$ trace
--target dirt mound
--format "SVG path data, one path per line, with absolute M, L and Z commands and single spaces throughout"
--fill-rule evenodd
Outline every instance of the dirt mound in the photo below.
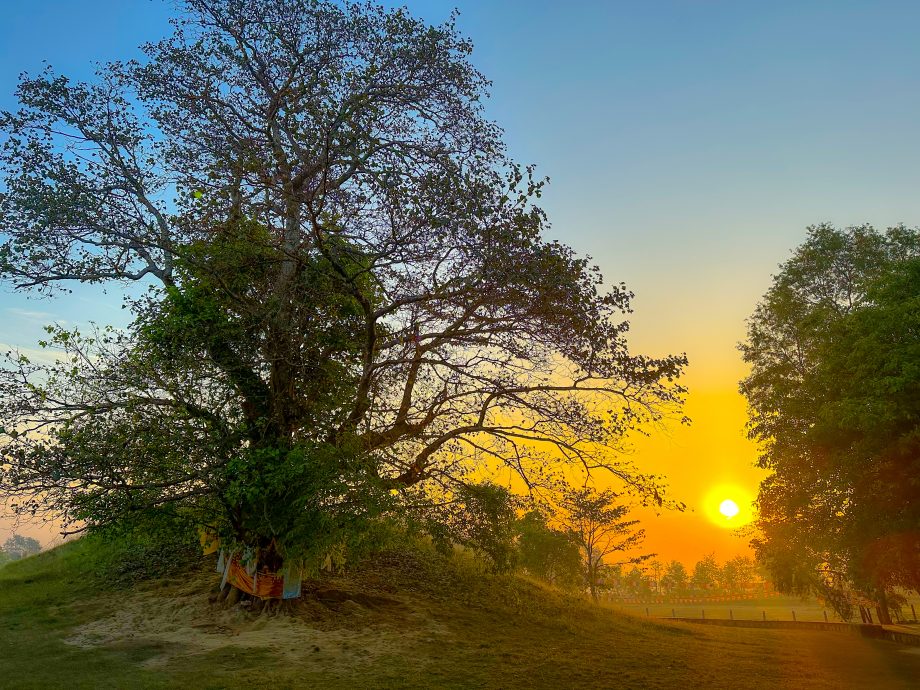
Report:
M 339 667 L 345 669 L 364 664 L 372 664 L 382 656 L 397 654 L 421 641 L 447 635 L 446 629 L 420 609 L 416 609 L 396 597 L 348 590 L 329 583 L 307 583 L 303 598 L 283 613 L 253 613 L 247 603 L 229 606 L 209 602 L 208 593 L 213 584 L 208 576 L 199 576 L 183 585 L 150 591 L 130 593 L 121 598 L 111 614 L 77 628 L 65 642 L 82 648 L 144 647 L 155 651 L 143 664 L 149 667 L 163 666 L 184 658 L 233 647 L 233 653 L 260 652 L 302 664 L 305 660 L 327 669 Z

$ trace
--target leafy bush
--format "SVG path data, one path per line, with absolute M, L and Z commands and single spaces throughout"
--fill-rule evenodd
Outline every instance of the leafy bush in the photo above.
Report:
M 94 569 L 97 577 L 105 586 L 122 587 L 146 580 L 168 576 L 187 570 L 200 560 L 201 550 L 196 528 L 186 517 L 170 509 L 159 509 L 138 514 L 113 526 L 94 530 L 90 537 L 101 544 L 95 552 L 97 560 Z
M 574 587 L 582 582 L 582 567 L 579 547 L 564 533 L 550 528 L 544 515 L 535 510 L 527 513 L 517 522 L 518 538 L 518 561 L 520 566 L 533 576 L 538 577 L 552 584 L 563 587 Z
M 506 488 L 487 481 L 479 484 L 464 485 L 456 490 L 452 500 L 426 512 L 419 524 L 431 538 L 436 548 L 445 555 L 452 553 L 456 544 L 472 550 L 485 559 L 489 570 L 496 572 L 510 572 L 516 564 L 516 515 L 513 496 Z

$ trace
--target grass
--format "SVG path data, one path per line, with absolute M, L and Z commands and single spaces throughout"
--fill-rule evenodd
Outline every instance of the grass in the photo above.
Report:
M 468 560 L 448 560 L 423 549 L 381 553 L 347 575 L 309 583 L 309 596 L 288 616 L 269 617 L 207 603 L 214 577 L 205 567 L 123 588 L 101 586 L 99 574 L 114 548 L 88 538 L 0 569 L 0 686 L 16 688 L 279 688 L 312 687 L 335 688 L 567 688 L 571 687 L 712 688 L 858 688 L 913 687 L 920 674 L 920 655 L 894 644 L 837 633 L 709 627 L 662 622 L 599 607 L 522 578 L 487 576 Z
M 129 687 L 137 683 L 142 687 L 168 687 L 168 682 L 154 674 L 137 671 L 137 662 L 142 653 L 139 646 L 97 650 L 89 654 L 64 642 L 69 632 L 79 625 L 111 611 L 118 601 L 100 591 L 96 575 L 102 555 L 100 545 L 90 540 L 79 540 L 24 560 L 8 564 L 0 570 L 0 647 L 4 652 L 0 659 L 0 678 L 4 687 L 42 688 L 65 687 Z

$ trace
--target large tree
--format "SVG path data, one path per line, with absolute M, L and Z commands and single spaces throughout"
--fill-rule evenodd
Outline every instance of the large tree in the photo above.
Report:
M 154 506 L 175 505 L 218 527 L 225 538 L 285 554 L 426 485 L 448 491 L 474 471 L 506 465 L 529 482 L 542 467 L 561 463 L 610 473 L 660 503 L 659 487 L 616 454 L 626 434 L 680 402 L 682 357 L 650 358 L 629 353 L 624 338 L 631 294 L 621 285 L 607 289 L 597 268 L 563 244 L 544 240 L 547 219 L 534 203 L 544 183 L 505 157 L 500 130 L 481 115 L 487 81 L 469 62 L 471 46 L 451 22 L 431 27 L 404 12 L 362 4 L 284 0 L 187 0 L 172 36 L 144 47 L 145 60 L 104 65 L 92 83 L 75 83 L 50 71 L 20 81 L 21 111 L 3 114 L 0 275 L 17 289 L 51 296 L 71 283 L 128 284 L 134 319 L 129 329 L 99 329 L 87 335 L 53 328 L 47 344 L 61 352 L 50 367 L 13 352 L 0 377 L 0 492 L 19 497 L 20 511 L 52 511 L 80 524 L 102 524 Z
M 773 472 L 761 485 L 758 501 L 760 537 L 754 541 L 759 557 L 768 564 L 779 589 L 798 592 L 815 591 L 828 597 L 844 615 L 849 609 L 846 591 L 878 601 L 882 620 L 887 619 L 887 601 L 894 586 L 920 589 L 920 335 L 920 232 L 899 226 L 882 233 L 867 226 L 844 229 L 823 225 L 809 228 L 807 239 L 783 266 L 749 322 L 748 337 L 741 350 L 753 369 L 740 386 L 750 405 L 750 436 L 762 443 L 761 466 Z

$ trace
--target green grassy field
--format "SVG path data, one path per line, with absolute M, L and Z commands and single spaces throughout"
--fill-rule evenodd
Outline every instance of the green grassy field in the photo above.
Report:
M 308 595 L 290 615 L 270 616 L 209 603 L 208 596 L 215 583 L 210 561 L 179 576 L 151 581 L 125 589 L 105 588 L 97 579 L 100 544 L 83 539 L 0 570 L 0 686 L 12 688 L 483 688 L 631 688 L 909 688 L 920 678 L 920 655 L 917 650 L 843 633 L 721 628 L 662 622 L 599 607 L 519 578 L 486 576 L 467 562 L 445 559 L 423 550 L 381 553 L 346 576 L 308 583 Z

